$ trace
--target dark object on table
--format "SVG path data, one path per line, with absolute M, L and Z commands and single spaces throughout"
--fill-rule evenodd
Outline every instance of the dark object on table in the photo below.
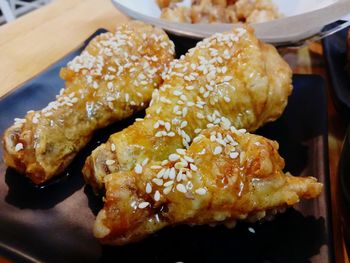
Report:
M 324 39 L 323 42 L 324 53 L 326 60 L 328 69 L 328 73 L 331 83 L 331 94 L 335 104 L 337 111 L 339 111 L 346 120 L 350 120 L 350 75 L 348 55 L 349 55 L 348 44 L 348 34 L 349 28 L 346 28 Z M 339 24 L 342 22 L 337 22 L 335 24 Z M 330 25 L 334 27 L 334 24 Z
M 297 75 L 294 79 L 294 91 L 284 114 L 279 120 L 264 127 L 259 133 L 280 143 L 280 152 L 286 162 L 286 169 L 295 175 L 316 176 L 325 186 L 323 194 L 317 199 L 303 202 L 294 209 L 288 209 L 286 213 L 276 216 L 274 221 L 254 224 L 239 223 L 235 229 L 227 229 L 221 226 L 213 228 L 206 226 L 182 226 L 164 229 L 155 235 L 138 243 L 120 247 L 112 247 L 102 246 L 93 238 L 92 231 L 94 216 L 101 206 L 101 198 L 93 195 L 89 187 L 84 187 L 81 171 L 84 160 L 97 145 L 106 140 L 110 134 L 126 127 L 132 123 L 134 118 L 118 123 L 98 132 L 83 152 L 75 159 L 61 179 L 43 188 L 35 188 L 24 177 L 9 169 L 0 161 L 1 178 L 0 183 L 0 253 L 16 262 L 34 260 L 56 262 L 94 262 L 98 261 L 143 262 L 251 262 L 269 263 L 286 262 L 305 262 L 330 263 L 334 262 L 330 211 L 327 145 L 327 107 L 323 79 L 317 76 Z M 36 77 L 26 83 L 20 88 L 0 99 L 0 134 L 12 123 L 14 117 L 19 117 L 30 109 L 41 108 L 51 101 L 64 83 L 58 76 L 59 69 L 82 49 L 73 52 Z

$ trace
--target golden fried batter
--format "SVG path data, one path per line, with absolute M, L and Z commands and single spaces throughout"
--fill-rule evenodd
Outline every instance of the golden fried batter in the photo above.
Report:
M 243 28 L 237 28 L 229 32 L 217 34 L 199 43 L 184 56 L 172 62 L 164 82 L 160 89 L 155 91 L 144 120 L 137 122 L 124 130 L 111 136 L 108 141 L 97 148 L 87 160 L 83 171 L 86 181 L 97 189 L 102 188 L 104 175 L 133 169 L 136 163 L 142 163 L 145 159 L 154 160 L 162 160 L 178 148 L 188 147 L 194 137 L 202 130 L 220 122 L 222 117 L 226 117 L 237 128 L 245 128 L 250 131 L 254 131 L 265 123 L 277 119 L 283 111 L 287 103 L 287 99 L 292 90 L 291 81 L 291 71 L 288 65 L 279 55 L 275 48 L 257 40 L 251 29 Z
M 263 218 L 269 211 L 296 204 L 303 198 L 315 198 L 322 192 L 322 184 L 312 177 L 294 177 L 288 173 L 283 174 L 284 162 L 278 153 L 278 143 L 250 133 L 223 125 L 204 130 L 193 142 L 188 150 L 178 149 L 164 161 L 160 162 L 152 161 L 146 164 L 137 164 L 134 171 L 114 173 L 105 177 L 106 195 L 104 201 L 104 208 L 99 212 L 94 227 L 94 234 L 103 243 L 119 245 L 137 241 L 159 230 L 165 226 L 183 224 L 197 225 L 219 223 L 227 223 L 231 225 L 237 220 L 247 219 L 254 220 Z
M 4 157 L 6 164 L 25 174 L 36 184 L 42 183 L 63 171 L 76 155 L 87 143 L 95 130 L 106 126 L 116 121 L 126 118 L 147 107 L 153 90 L 159 86 L 163 81 L 161 77 L 162 72 L 173 58 L 174 52 L 174 46 L 163 31 L 139 22 L 135 22 L 118 27 L 116 33 L 103 33 L 92 40 L 80 56 L 73 59 L 67 66 L 61 70 L 61 76 L 66 82 L 65 89 L 62 89 L 56 100 L 40 111 L 29 112 L 24 119 L 16 119 L 15 124 L 6 131 L 3 139 L 5 152 Z
M 275 4 L 270 0 L 192 0 L 192 3 L 190 7 L 176 5 L 179 0 L 172 1 L 170 0 L 157 0 L 158 5 L 161 9 L 161 13 L 160 17 L 163 19 L 181 23 L 233 23 L 241 22 L 252 23 L 260 23 L 276 19 L 281 17 Z

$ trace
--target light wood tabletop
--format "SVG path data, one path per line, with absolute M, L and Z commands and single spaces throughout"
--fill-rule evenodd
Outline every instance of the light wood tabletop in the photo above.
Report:
M 105 28 L 112 31 L 118 25 L 128 19 L 113 7 L 110 0 L 56 0 L 50 4 L 38 10 L 32 12 L 8 24 L 0 26 L 0 97 L 13 90 L 24 82 L 30 79 L 81 44 L 84 40 L 99 28 Z M 339 206 L 336 198 L 337 188 L 337 168 L 342 142 L 346 128 L 344 123 L 335 110 L 330 98 L 328 105 L 329 128 L 329 161 L 331 181 L 333 225 L 336 262 L 349 262 L 344 245 L 340 219 Z M 295 73 L 314 73 L 322 75 L 328 80 L 322 54 L 322 46 L 317 42 L 308 47 L 298 50 L 284 50 L 283 54 L 292 67 Z M 9 262 L 4 258 L 0 257 L 0 262 Z

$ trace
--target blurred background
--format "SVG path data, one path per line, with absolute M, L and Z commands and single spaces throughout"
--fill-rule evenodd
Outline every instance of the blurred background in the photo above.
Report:
M 14 20 L 18 17 L 31 11 L 41 7 L 53 1 L 54 0 L 0 0 L 0 25 L 2 25 L 6 23 Z

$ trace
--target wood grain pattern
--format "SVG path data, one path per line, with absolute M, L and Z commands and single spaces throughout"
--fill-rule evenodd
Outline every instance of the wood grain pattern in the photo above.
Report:
M 37 74 L 76 47 L 85 39 L 98 28 L 102 27 L 111 30 L 119 23 L 128 19 L 115 9 L 109 0 L 57 0 L 49 5 L 22 17 L 11 23 L 0 27 L 0 96 L 2 96 Z M 329 102 L 329 138 L 329 149 L 332 198 L 332 206 L 334 238 L 336 251 L 336 262 L 342 262 L 349 263 L 344 247 L 339 216 L 339 209 L 336 197 L 337 189 L 337 168 L 341 146 L 345 131 L 344 124 L 335 111 L 330 99 Z M 326 77 L 326 73 L 322 57 L 322 49 L 320 43 L 315 43 L 309 49 L 297 52 L 289 50 L 284 52 L 285 56 L 292 66 L 295 72 L 312 73 L 320 74 Z
M 47 6 L 22 17 L 15 21 L 0 28 L 0 66 L 1 78 L 0 97 L 20 84 L 34 76 L 76 47 L 95 31 L 99 28 L 105 28 L 109 30 L 113 30 L 117 24 L 126 21 L 127 18 L 115 9 L 109 0 L 57 0 Z

